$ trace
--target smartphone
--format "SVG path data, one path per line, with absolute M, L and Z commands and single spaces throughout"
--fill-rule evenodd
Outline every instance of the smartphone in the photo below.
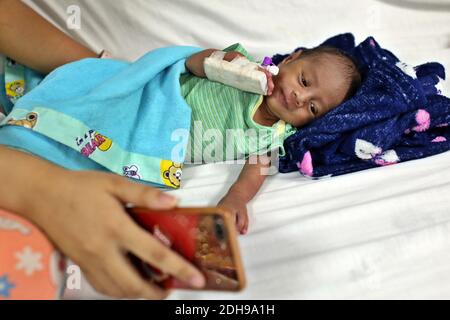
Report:
M 177 208 L 166 211 L 157 211 L 140 208 L 131 208 L 127 209 L 132 218 L 142 227 L 150 232 L 160 241 L 177 252 L 194 265 L 203 273 L 206 279 L 206 286 L 201 290 L 240 291 L 245 287 L 245 274 L 240 255 L 237 239 L 237 233 L 235 223 L 223 208 L 212 207 L 207 208 Z M 192 289 L 188 286 L 170 275 L 165 274 L 134 256 L 130 254 L 130 259 L 144 278 L 168 289 Z

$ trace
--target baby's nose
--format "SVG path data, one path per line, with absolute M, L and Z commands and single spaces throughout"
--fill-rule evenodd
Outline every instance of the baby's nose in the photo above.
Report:
M 294 101 L 297 107 L 299 108 L 303 106 L 307 100 L 307 97 L 303 94 L 298 93 L 300 92 L 293 91 L 293 93 Z

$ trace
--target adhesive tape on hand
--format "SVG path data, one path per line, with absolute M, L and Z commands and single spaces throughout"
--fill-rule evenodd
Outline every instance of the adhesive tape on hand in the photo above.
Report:
M 223 60 L 226 54 L 226 52 L 222 51 L 215 51 L 208 57 L 210 58 L 218 60 Z
M 246 66 L 252 63 L 246 58 L 241 56 L 237 56 L 230 62 L 232 63 L 239 66 Z
M 276 66 L 268 66 L 267 69 L 271 74 L 275 76 L 278 75 L 279 72 L 279 68 Z

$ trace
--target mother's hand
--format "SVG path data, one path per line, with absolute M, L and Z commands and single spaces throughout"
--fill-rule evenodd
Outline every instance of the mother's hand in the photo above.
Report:
M 51 173 L 46 182 L 45 191 L 28 206 L 27 217 L 43 229 L 60 250 L 80 266 L 89 281 L 99 292 L 113 297 L 132 298 L 163 299 L 168 295 L 168 291 L 142 279 L 127 258 L 127 253 L 131 253 L 153 266 L 195 287 L 202 287 L 205 281 L 203 275 L 180 256 L 172 251 L 135 223 L 124 210 L 124 204 L 131 203 L 141 207 L 164 210 L 172 208 L 177 204 L 175 199 L 153 188 L 132 182 L 125 178 L 111 174 L 95 172 L 73 172 L 62 169 Z

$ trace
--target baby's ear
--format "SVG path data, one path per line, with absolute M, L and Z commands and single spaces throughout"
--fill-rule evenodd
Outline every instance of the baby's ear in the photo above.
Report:
M 302 53 L 302 50 L 299 50 L 297 51 L 293 53 L 292 53 L 281 62 L 280 65 L 283 65 L 298 58 Z

